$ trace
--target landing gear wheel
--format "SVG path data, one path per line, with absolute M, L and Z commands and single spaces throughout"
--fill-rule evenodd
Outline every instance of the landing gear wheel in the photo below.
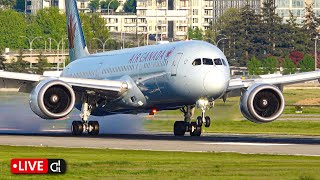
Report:
M 91 135 L 98 135 L 99 133 L 99 125 L 98 121 L 89 121 L 88 124 L 88 134 Z
M 83 123 L 80 121 L 74 121 L 72 122 L 71 131 L 73 135 L 81 135 L 83 132 Z
M 200 127 L 202 126 L 203 120 L 202 122 L 202 117 L 200 116 L 198 116 L 196 122 L 197 126 Z
M 204 122 L 205 127 L 210 127 L 211 121 L 209 116 L 206 116 L 205 119 L 205 124 Z
M 186 129 L 185 122 L 183 121 L 176 121 L 174 124 L 174 135 L 177 136 L 184 136 L 185 134 Z
M 202 127 L 201 126 L 199 127 L 196 122 L 191 122 L 190 126 L 191 125 L 190 137 L 191 136 L 200 136 L 201 135 Z

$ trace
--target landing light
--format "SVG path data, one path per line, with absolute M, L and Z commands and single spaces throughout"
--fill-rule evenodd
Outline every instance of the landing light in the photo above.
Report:
M 153 114 L 157 113 L 157 109 L 154 108 L 150 111 L 149 115 L 155 115 Z
M 203 107 L 206 107 L 208 104 L 209 103 L 207 99 L 199 99 L 196 103 L 197 107 L 201 107 L 199 108 Z

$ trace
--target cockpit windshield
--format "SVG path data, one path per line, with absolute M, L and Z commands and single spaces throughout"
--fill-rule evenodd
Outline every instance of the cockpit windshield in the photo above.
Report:
M 222 65 L 227 66 L 227 64 L 225 60 L 223 59 L 218 58 L 211 60 L 213 59 L 207 58 L 199 58 L 195 59 L 192 63 L 193 66 L 204 65 Z
M 213 63 L 212 59 L 207 58 L 203 58 L 203 64 L 206 65 L 213 65 Z
M 223 65 L 223 64 L 220 58 L 216 58 L 218 59 L 214 59 L 215 66 L 216 65 Z
M 194 66 L 201 65 L 201 60 L 202 59 L 198 58 L 196 59 L 192 62 L 193 67 Z

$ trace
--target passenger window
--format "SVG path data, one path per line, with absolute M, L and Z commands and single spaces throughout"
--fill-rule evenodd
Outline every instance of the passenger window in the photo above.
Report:
M 222 63 L 221 59 L 217 58 L 218 59 L 214 59 L 215 66 L 216 65 L 222 65 Z
M 201 65 L 201 59 L 199 58 L 197 59 L 195 59 L 192 64 L 194 66 Z
M 203 64 L 206 65 L 213 65 L 213 63 L 212 59 L 207 58 L 203 58 Z

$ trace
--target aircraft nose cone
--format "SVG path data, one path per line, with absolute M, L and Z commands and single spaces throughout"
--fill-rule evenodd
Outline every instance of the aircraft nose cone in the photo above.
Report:
M 221 71 L 217 69 L 213 69 L 206 74 L 204 78 L 204 88 L 208 94 L 208 95 L 219 96 L 223 94 L 226 89 L 228 85 L 228 77 Z

